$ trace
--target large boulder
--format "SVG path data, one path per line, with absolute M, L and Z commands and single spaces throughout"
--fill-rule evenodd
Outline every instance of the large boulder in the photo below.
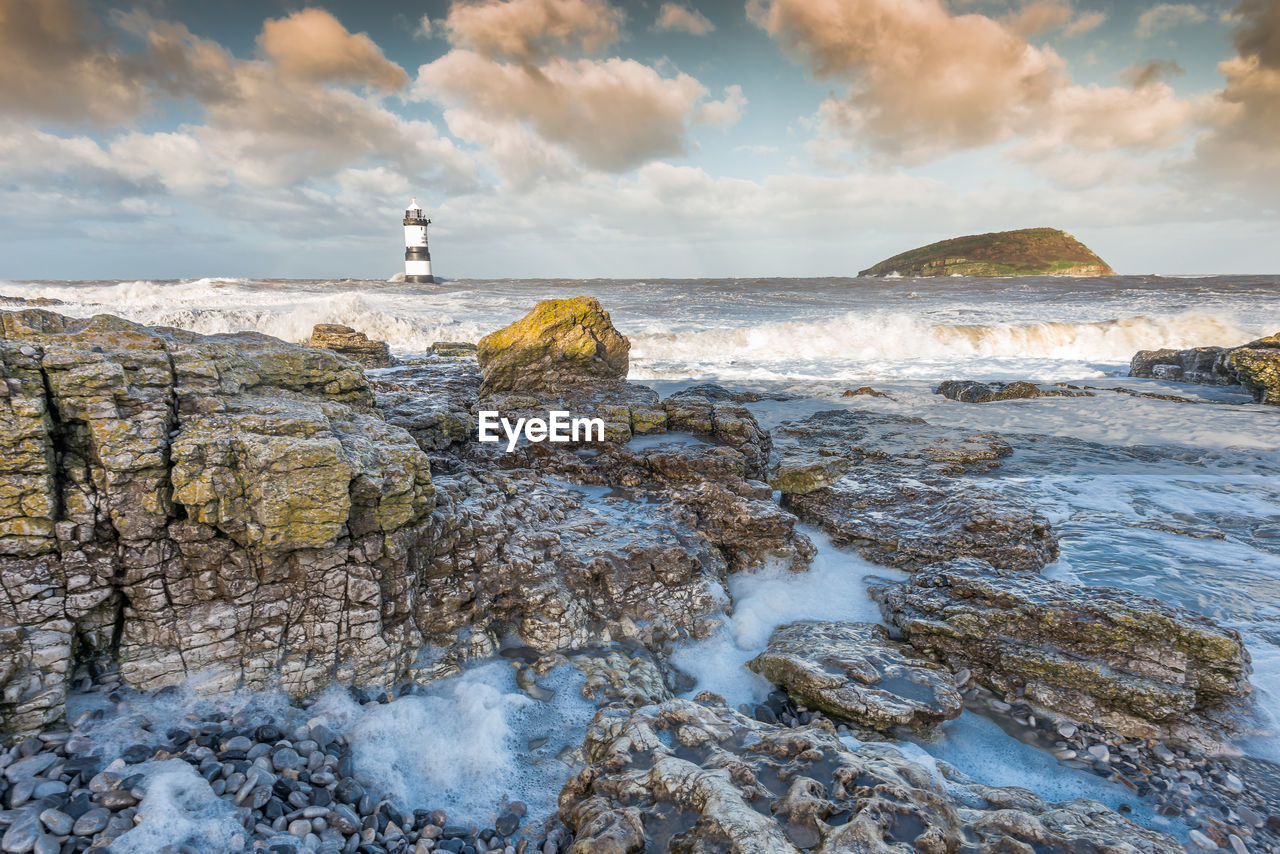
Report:
M 1008 697 L 1018 697 L 1081 720 L 1094 720 L 1126 735 L 1192 738 L 1196 723 L 1209 720 L 1221 708 L 1249 695 L 1250 660 L 1237 631 L 1222 628 L 1206 617 L 1115 588 L 1067 585 L 1037 576 L 1012 576 L 973 559 L 932 566 L 902 583 L 884 583 L 871 589 L 885 616 L 912 646 L 957 668 L 968 668 L 980 682 Z
M 583 750 L 589 765 L 566 784 L 559 797 L 560 817 L 575 835 L 569 854 L 637 854 L 644 851 L 699 852 L 719 851 L 760 854 L 861 852 L 879 854 L 913 851 L 937 854 L 954 851 L 1128 854 L 1172 854 L 1183 850 L 1172 837 L 1136 825 L 1100 803 L 1081 799 L 1052 805 L 1025 789 L 982 786 L 940 761 L 932 772 L 888 745 L 841 739 L 827 720 L 795 728 L 759 723 L 725 706 L 676 699 L 632 709 L 617 705 L 600 710 L 591 724 Z
M 629 341 L 615 329 L 609 315 L 594 297 L 577 297 L 571 299 L 542 301 L 523 318 L 482 338 L 478 344 L 477 355 L 483 376 L 482 395 L 499 392 L 566 388 L 586 382 L 625 379 L 628 369 Z
M 804 705 L 876 730 L 901 726 L 917 730 L 959 716 L 963 701 L 948 670 L 889 639 L 887 630 L 877 624 L 804 621 L 781 626 L 772 633 L 767 648 L 746 666 L 785 690 L 791 698 Z
M 1201 347 L 1184 350 L 1161 349 L 1140 351 L 1132 358 L 1129 376 L 1181 382 L 1220 385 L 1240 384 L 1260 403 L 1280 405 L 1280 332 L 1235 348 Z
M 336 324 L 316 324 L 308 342 L 309 346 L 335 351 L 356 361 L 366 368 L 386 368 L 394 364 L 388 346 L 385 342 L 369 339 L 366 334 L 344 325 Z

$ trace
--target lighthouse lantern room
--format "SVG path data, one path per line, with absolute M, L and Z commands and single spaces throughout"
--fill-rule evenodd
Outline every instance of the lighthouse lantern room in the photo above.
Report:
M 431 261 L 428 247 L 427 228 L 431 220 L 425 217 L 423 211 L 415 197 L 405 212 L 403 221 L 405 237 L 405 281 L 411 283 L 435 283 L 431 270 Z

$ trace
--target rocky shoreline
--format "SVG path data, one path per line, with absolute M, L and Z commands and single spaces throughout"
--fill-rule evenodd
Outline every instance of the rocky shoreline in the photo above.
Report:
M 1116 781 L 1183 824 L 1199 848 L 1280 852 L 1280 777 L 1273 766 L 1232 756 L 1229 742 L 1248 716 L 1250 660 L 1238 634 L 1199 615 L 1107 588 L 1069 586 L 1039 573 L 1059 555 L 1056 533 L 1043 512 L 974 485 L 975 476 L 1000 467 L 1017 440 L 861 410 L 821 412 L 766 430 L 751 412 L 752 395 L 704 384 L 665 396 L 626 380 L 628 343 L 593 299 L 548 302 L 475 348 L 451 343 L 393 365 L 385 348 L 346 328 L 320 328 L 307 348 L 252 334 L 205 336 L 102 316 L 82 321 L 35 309 L 0 314 L 1 423 L 6 429 L 0 502 L 0 728 L 13 735 L 0 756 L 0 852 L 130 850 L 148 824 L 149 783 L 186 779 L 229 831 L 218 850 L 385 852 L 843 851 L 854 850 L 1180 851 L 1180 843 L 1093 801 L 1049 804 L 1025 790 L 983 787 L 946 765 L 928 768 L 891 746 L 896 736 L 976 711 L 1066 764 Z M 541 700 L 540 679 L 557 666 L 585 675 L 582 695 L 598 707 L 554 815 L 527 815 L 517 801 L 494 813 L 491 827 L 464 826 L 432 806 L 410 810 L 357 775 L 347 737 L 311 712 L 317 692 L 338 682 L 369 704 L 388 702 L 499 653 L 511 656 L 518 686 Z M 686 700 L 690 680 L 667 660 L 676 644 L 710 635 L 729 615 L 728 578 L 768 564 L 804 573 L 817 553 L 801 519 L 869 560 L 908 574 L 872 587 L 888 627 L 850 622 L 783 626 L 751 666 L 783 689 L 769 704 L 735 710 L 707 692 Z M 272 719 L 210 713 L 124 746 L 94 739 L 95 724 L 198 674 L 211 692 L 279 690 L 294 700 Z M 604 419 L 605 443 L 523 444 L 512 453 L 475 440 L 479 409 L 524 416 L 563 409 Z M 995 401 L 1046 394 L 967 385 L 956 399 Z M 68 720 L 67 699 L 100 698 L 99 710 Z M 600 489 L 631 511 L 602 513 Z M 343 352 L 380 367 L 370 375 Z

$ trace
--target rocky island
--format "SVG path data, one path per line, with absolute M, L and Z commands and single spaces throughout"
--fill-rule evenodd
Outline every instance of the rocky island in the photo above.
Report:
M 1031 228 L 1020 230 L 965 236 L 942 241 L 896 255 L 860 272 L 858 276 L 878 276 L 897 275 L 915 277 L 959 275 L 985 277 L 1031 276 L 1098 276 L 1115 275 L 1114 270 L 1085 245 L 1069 234 L 1053 228 Z
M 0 803 L 0 851 L 245 851 L 404 854 L 687 852 L 1174 852 L 1180 842 L 1091 799 L 1051 801 L 1025 789 L 985 786 L 944 762 L 915 760 L 893 741 L 969 712 L 982 714 L 1069 767 L 1111 780 L 1184 823 L 1188 840 L 1206 850 L 1280 852 L 1280 797 L 1274 765 L 1234 760 L 1226 744 L 1246 718 L 1251 661 L 1238 632 L 1209 618 L 1111 587 L 1077 586 L 1040 573 L 1059 556 L 1058 534 L 1044 511 L 972 482 L 1034 441 L 867 410 L 801 412 L 770 431 L 748 407 L 759 396 L 711 384 L 694 385 L 666 395 L 627 379 L 629 343 L 594 298 L 550 301 L 473 347 L 452 342 L 371 372 L 334 345 L 386 366 L 385 350 L 343 328 L 321 328 L 309 348 L 250 333 L 206 336 L 103 316 L 77 320 L 37 308 L 0 314 L 0 585 Z M 504 661 L 530 699 L 549 702 L 548 675 L 570 671 L 594 713 L 580 743 L 545 761 L 566 767 L 557 810 L 534 816 L 522 802 L 504 799 L 481 826 L 384 787 L 363 763 L 358 733 L 325 714 L 316 693 L 343 685 L 357 708 L 401 703 L 435 681 L 485 661 Z M 884 623 L 804 620 L 778 627 L 748 668 L 777 686 L 767 702 L 734 706 L 694 682 L 672 659 L 675 645 L 711 635 L 733 614 L 730 577 L 770 566 L 801 576 L 815 565 L 815 531 L 885 570 L 870 590 Z M 606 420 L 605 442 L 521 445 L 513 454 L 475 440 L 479 409 L 515 415 L 567 409 Z M 137 711 L 130 699 L 172 691 L 196 676 L 207 693 L 275 689 L 292 699 L 263 713 L 205 711 L 167 720 Z M 155 818 L 173 780 L 214 819 L 221 835 Z M 135 727 L 127 744 L 99 738 L 95 726 L 115 714 Z

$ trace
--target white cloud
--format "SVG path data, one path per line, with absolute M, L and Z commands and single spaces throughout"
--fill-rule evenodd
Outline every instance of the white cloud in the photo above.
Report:
M 939 0 L 754 0 L 752 18 L 797 57 L 816 78 L 845 82 L 848 91 L 825 99 L 818 112 L 819 149 L 832 155 L 835 139 L 882 162 L 917 164 L 959 151 L 1023 138 L 1088 149 L 1114 145 L 1137 148 L 1161 148 L 1177 143 L 1190 128 L 1197 105 L 1178 99 L 1168 86 L 1108 87 L 1074 85 L 1065 62 L 1051 47 L 1032 45 L 1028 33 L 1066 24 L 1074 13 L 1062 2 L 1036 2 L 1001 20 L 977 13 L 956 14 Z
M 1159 32 L 1191 24 L 1201 23 L 1208 20 L 1208 15 L 1196 5 L 1185 3 L 1178 4 L 1168 3 L 1160 3 L 1142 12 L 1137 21 L 1135 31 L 1138 38 L 1149 38 Z
M 665 2 L 660 9 L 653 28 L 658 31 L 677 31 L 699 36 L 705 35 L 715 30 L 715 26 L 706 16 L 696 9 L 690 9 L 677 3 Z
M 533 164 L 545 164 L 549 153 L 531 144 L 526 132 L 497 127 L 504 123 L 516 125 L 573 156 L 586 167 L 616 172 L 626 171 L 658 158 L 685 154 L 691 127 L 698 124 L 724 127 L 737 122 L 747 101 L 739 85 L 726 86 L 722 101 L 711 100 L 709 90 L 695 78 L 682 72 L 664 74 L 655 67 L 632 59 L 575 57 L 571 54 L 597 51 L 617 41 L 623 13 L 603 0 L 488 0 L 479 4 L 454 3 L 444 23 L 453 47 L 447 54 L 420 67 L 410 97 L 439 103 L 449 110 L 450 124 L 474 142 L 499 147 L 493 151 L 506 178 L 524 183 Z M 530 166 L 521 166 L 512 159 L 521 151 L 530 156 Z

